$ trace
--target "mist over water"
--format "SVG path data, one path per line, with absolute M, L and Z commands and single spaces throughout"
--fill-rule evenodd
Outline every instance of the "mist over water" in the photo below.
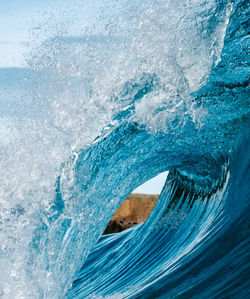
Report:
M 20 14 L 14 13 L 14 28 L 18 28 L 22 17 L 28 16 L 23 30 L 26 44 L 22 63 L 15 67 L 10 54 L 0 70 L 0 293 L 3 298 L 142 298 L 185 298 L 246 297 L 249 292 L 247 284 L 247 251 L 249 247 L 249 232 L 247 218 L 249 211 L 249 143 L 249 111 L 247 15 L 249 9 L 247 1 L 189 1 L 126 1 L 97 1 L 56 1 L 52 3 L 20 4 Z M 155 209 L 145 223 L 116 235 L 101 236 L 112 215 L 131 192 L 146 181 L 165 171 L 169 172 Z M 19 56 L 24 46 L 10 31 L 9 38 L 17 42 Z M 13 18 L 6 13 L 6 23 L 11 24 Z M 0 11 L 8 11 L 4 4 L 0 4 Z

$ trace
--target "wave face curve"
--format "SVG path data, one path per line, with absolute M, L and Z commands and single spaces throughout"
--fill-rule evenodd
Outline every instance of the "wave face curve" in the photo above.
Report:
M 125 8 L 122 3 L 110 1 L 100 8 L 101 13 L 87 26 L 81 23 L 82 11 L 75 7 L 63 25 L 72 29 L 57 30 L 62 24 L 52 27 L 50 18 L 41 28 L 54 27 L 31 52 L 27 69 L 0 69 L 0 83 L 3 87 L 1 95 L 1 130 L 4 134 L 1 143 L 1 198 L 1 274 L 0 294 L 5 298 L 220 298 L 248 297 L 249 267 L 248 261 L 249 239 L 249 109 L 247 16 L 249 12 L 248 1 L 183 1 L 129 2 Z M 163 171 L 170 171 L 155 208 L 145 223 L 118 234 L 101 236 L 111 217 L 123 201 L 136 187 Z M 9 110 L 3 105 L 7 98 Z

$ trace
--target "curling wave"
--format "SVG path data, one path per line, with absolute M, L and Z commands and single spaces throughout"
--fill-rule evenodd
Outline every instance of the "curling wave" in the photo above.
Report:
M 249 103 L 247 39 L 249 5 L 247 1 L 159 1 L 152 3 L 145 1 L 129 1 L 125 8 L 119 0 L 101 8 L 101 15 L 85 31 L 83 36 L 74 36 L 72 32 L 54 32 L 34 48 L 29 58 L 29 69 L 0 69 L 0 84 L 4 87 L 0 97 L 1 109 L 0 130 L 5 133 L 1 137 L 0 158 L 1 189 L 0 218 L 1 227 L 0 246 L 0 295 L 6 298 L 245 298 L 249 296 L 248 276 L 249 224 Z M 121 233 L 101 236 L 111 217 L 120 205 L 135 188 L 163 171 L 170 171 L 158 201 L 146 222 Z M 78 27 L 81 14 L 76 17 Z M 6 110 L 5 100 L 10 104 Z

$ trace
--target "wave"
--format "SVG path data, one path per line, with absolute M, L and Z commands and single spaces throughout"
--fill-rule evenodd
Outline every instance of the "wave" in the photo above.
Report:
M 230 298 L 249 297 L 248 253 L 249 249 L 249 110 L 247 16 L 249 6 L 247 1 L 201 1 L 188 1 L 129 1 L 126 7 L 120 2 L 107 2 L 91 25 L 85 28 L 84 35 L 78 36 L 82 11 L 72 10 L 73 18 L 68 17 L 64 22 L 76 20 L 68 31 L 57 30 L 60 24 L 45 34 L 47 38 L 36 44 L 31 52 L 26 69 L 0 69 L 0 122 L 1 138 L 0 157 L 1 186 L 0 219 L 1 227 L 0 242 L 1 272 L 0 295 L 4 298 Z M 170 171 L 155 208 L 145 222 L 121 233 L 101 236 L 111 217 L 120 205 L 135 188 L 164 171 Z

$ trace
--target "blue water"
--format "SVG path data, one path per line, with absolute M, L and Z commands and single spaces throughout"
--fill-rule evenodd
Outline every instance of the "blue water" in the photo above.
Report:
M 63 13 L 62 24 L 49 18 L 38 26 L 41 34 L 34 34 L 35 41 L 24 68 L 0 68 L 0 199 L 0 298 L 246 298 L 250 297 L 249 280 L 249 176 L 249 88 L 248 27 L 249 1 L 182 1 L 128 1 L 126 6 L 118 1 L 99 2 L 98 13 L 90 25 L 83 24 L 84 9 L 71 9 L 71 4 L 65 1 L 67 15 Z M 158 202 L 146 222 L 121 233 L 101 236 L 114 212 L 133 190 L 148 180 L 165 171 L 169 172 Z

